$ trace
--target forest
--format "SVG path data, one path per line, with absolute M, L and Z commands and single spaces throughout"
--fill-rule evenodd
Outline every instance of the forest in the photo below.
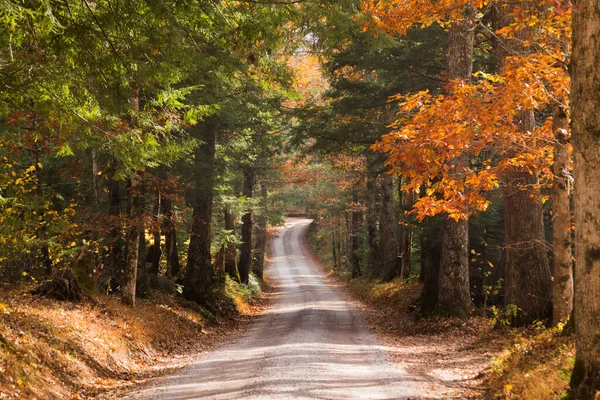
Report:
M 382 307 L 407 314 L 411 322 L 431 331 L 447 323 L 476 327 L 483 319 L 498 338 L 524 334 L 532 342 L 551 341 L 560 380 L 552 398 L 600 400 L 600 27 L 599 0 L 337 0 L 0 0 L 0 376 L 0 398 L 66 398 L 65 392 L 51 395 L 25 381 L 36 363 L 55 369 L 40 356 L 24 363 L 19 337 L 39 341 L 39 325 L 28 325 L 38 302 L 51 314 L 64 302 L 97 309 L 107 301 L 122 313 L 153 318 L 151 302 L 164 298 L 189 320 L 218 324 L 239 319 L 240 309 L 254 309 L 259 290 L 278 292 L 277 279 L 269 276 L 277 228 L 299 216 L 312 220 L 305 241 L 329 275 L 364 294 L 370 288 L 396 288 L 401 306 L 388 300 Z M 543 398 L 512 393 L 514 382 L 502 382 L 500 391 L 471 398 Z

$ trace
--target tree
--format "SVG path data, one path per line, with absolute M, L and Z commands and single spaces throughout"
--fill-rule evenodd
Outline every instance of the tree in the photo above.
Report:
M 253 228 L 252 213 L 250 209 L 242 216 L 242 243 L 240 247 L 240 257 L 238 267 L 241 282 L 247 284 L 249 281 L 249 277 L 253 260 L 252 253 L 252 238 Z M 253 188 L 255 184 L 255 172 L 249 167 L 244 168 L 243 194 L 247 199 L 251 199 L 253 196 Z
M 593 0 L 579 0 L 574 3 L 573 23 L 572 82 L 571 94 L 573 139 L 575 157 L 575 193 L 574 198 L 576 237 L 575 290 L 574 308 L 576 333 L 576 359 L 571 381 L 571 385 L 576 399 L 595 399 L 600 388 L 600 277 L 600 236 L 598 232 L 600 225 L 600 192 L 597 184 L 600 178 L 600 100 L 597 89 L 600 85 L 600 46 L 598 42 L 600 35 L 600 15 L 598 11 L 598 2 Z
M 468 221 L 462 218 L 456 219 L 446 216 L 443 221 L 439 279 L 439 288 L 438 301 L 442 312 L 451 315 L 467 318 L 470 314 L 472 307 L 469 283 L 469 246 Z M 475 9 L 471 7 L 466 7 L 463 20 L 454 21 L 449 31 L 448 79 L 455 80 L 470 81 L 472 73 L 472 67 L 474 32 L 474 23 Z M 468 155 L 459 155 L 455 160 L 455 174 L 463 174 L 467 170 Z
M 572 241 L 571 200 L 570 195 L 572 184 L 572 178 L 569 169 L 570 154 L 569 156 L 570 144 L 569 121 L 564 109 L 556 103 L 553 107 L 553 128 L 555 135 L 553 170 L 554 179 L 552 187 L 551 200 L 553 208 L 552 219 L 552 228 L 553 258 L 554 264 L 552 305 L 553 303 L 552 323 L 555 327 L 558 323 L 567 321 L 571 316 L 573 305 L 573 264 Z

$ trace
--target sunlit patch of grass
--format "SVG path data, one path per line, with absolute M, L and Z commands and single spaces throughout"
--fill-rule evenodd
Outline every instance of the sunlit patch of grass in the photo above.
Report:
M 560 329 L 543 329 L 531 327 L 527 329 L 513 330 L 506 330 L 504 334 L 513 336 L 502 351 L 493 358 L 490 365 L 491 369 L 487 381 L 492 393 L 496 398 L 532 400 L 545 399 L 563 399 L 567 389 L 574 363 L 575 346 L 572 335 L 564 335 Z
M 237 311 L 241 313 L 247 313 L 261 291 L 261 284 L 258 278 L 251 272 L 249 279 L 249 283 L 245 284 L 239 283 L 226 275 L 225 286 L 225 293 L 234 303 Z

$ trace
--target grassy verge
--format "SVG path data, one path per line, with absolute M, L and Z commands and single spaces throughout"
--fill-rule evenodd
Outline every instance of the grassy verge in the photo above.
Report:
M 476 380 L 476 394 L 464 398 L 544 400 L 565 398 L 573 365 L 574 349 L 574 338 L 560 329 L 548 329 L 539 324 L 521 328 L 512 328 L 508 326 L 498 329 L 492 326 L 506 325 L 501 316 L 481 310 L 480 314 L 490 314 L 485 317 L 475 317 L 466 322 L 454 319 L 440 318 L 429 320 L 418 320 L 415 311 L 422 286 L 416 278 L 386 282 L 374 278 L 364 277 L 352 280 L 345 268 L 332 269 L 331 243 L 327 232 L 313 225 L 309 230 L 308 242 L 315 256 L 329 273 L 337 278 L 352 296 L 365 304 L 365 316 L 372 329 L 402 346 L 418 343 L 434 347 L 438 344 L 456 342 L 455 350 L 462 353 L 453 358 L 446 354 L 439 354 L 426 361 L 432 370 L 451 363 L 470 363 L 464 360 L 482 360 L 479 372 L 472 374 L 469 380 Z M 398 361 L 410 364 L 412 360 L 408 358 Z M 431 375 L 424 367 L 424 373 Z M 428 339 L 419 341 L 424 336 Z M 419 357 L 425 357 L 423 352 Z
M 241 285 L 229 280 L 226 283 L 226 295 L 239 311 L 239 317 L 228 316 L 220 318 L 207 315 L 206 311 L 171 294 L 156 292 L 148 299 L 140 299 L 135 308 L 124 307 L 117 298 L 110 296 L 99 296 L 96 303 L 77 303 L 61 302 L 29 294 L 30 288 L 3 290 L 0 296 L 0 398 L 33 398 L 46 399 L 120 397 L 113 391 L 126 388 L 165 373 L 178 364 L 172 360 L 178 359 L 183 367 L 185 357 L 207 350 L 225 341 L 229 335 L 239 332 L 251 314 L 261 287 L 254 278 L 250 286 Z

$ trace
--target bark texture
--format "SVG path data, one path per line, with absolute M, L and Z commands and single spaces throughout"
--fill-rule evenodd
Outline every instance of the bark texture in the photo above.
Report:
M 533 172 L 515 168 L 506 172 L 503 179 L 504 215 L 505 224 L 506 258 L 505 305 L 515 304 L 521 311 L 517 322 L 525 324 L 550 317 L 552 289 L 550 269 L 548 261 L 543 218 L 543 208 L 537 175 Z M 534 120 L 533 113 L 528 111 L 519 112 L 519 127 L 524 132 L 533 130 Z
M 553 172 L 554 178 L 551 196 L 552 207 L 553 249 L 554 270 L 552 303 L 553 307 L 553 326 L 565 321 L 571 316 L 573 305 L 573 261 L 571 231 L 570 193 L 571 179 L 568 167 L 569 161 L 569 150 L 568 145 L 569 141 L 568 122 L 567 116 L 559 105 L 555 103 L 553 111 L 553 128 L 555 135 Z
M 468 233 L 468 220 L 462 220 L 456 221 L 446 216 L 443 222 L 438 294 L 439 311 L 444 314 L 465 318 L 469 317 L 472 307 L 469 280 L 469 256 Z M 449 32 L 449 44 L 448 71 L 449 79 L 458 79 L 469 81 L 472 74 L 472 66 L 474 31 L 474 16 L 475 10 L 470 7 L 466 7 L 463 20 L 453 23 Z M 469 158 L 462 156 L 455 160 L 456 174 L 464 174 L 467 167 Z
M 468 231 L 468 221 L 464 220 L 456 221 L 448 218 L 444 218 L 442 230 L 441 257 L 440 262 L 438 294 L 439 311 L 443 314 L 464 318 L 468 317 L 473 307 L 470 292 L 469 276 Z
M 210 299 L 213 276 L 213 269 L 211 257 L 211 226 L 213 195 L 215 147 L 216 139 L 214 121 L 210 121 L 194 126 L 192 132 L 193 136 L 201 139 L 203 143 L 196 148 L 195 155 L 195 166 L 193 179 L 194 181 L 191 200 L 193 209 L 192 223 L 187 263 L 184 282 L 184 295 L 187 299 L 203 303 Z
M 575 366 L 572 376 L 571 385 L 576 398 L 585 400 L 597 398 L 597 393 L 600 389 L 600 188 L 600 41 L 600 3 L 596 0 L 578 0 L 574 3 L 573 24 L 572 83 L 571 93 L 573 138 L 575 162 L 575 192 L 574 199 L 576 235 L 575 292 L 574 306 L 577 350 Z
M 441 232 L 432 226 L 423 229 L 420 236 L 421 254 L 421 279 L 423 283 L 423 290 L 421 294 L 421 303 L 420 316 L 428 316 L 432 314 L 436 308 L 438 303 L 438 289 L 439 277 L 440 255 L 440 242 L 439 238 Z
M 240 246 L 240 257 L 238 266 L 240 281 L 247 284 L 249 281 L 249 277 L 252 260 L 252 235 L 253 227 L 252 214 L 249 210 L 242 218 L 241 239 L 242 242 Z M 250 168 L 245 168 L 244 172 L 243 195 L 248 198 L 253 198 L 253 189 L 255 181 L 255 172 Z
M 552 285 L 544 229 L 543 210 L 537 172 L 522 168 L 514 167 L 506 172 L 501 178 L 503 188 L 506 256 L 505 305 L 515 304 L 520 310 L 516 323 L 525 324 L 538 320 L 544 320 L 551 317 L 551 309 Z M 528 50 L 523 47 L 523 42 L 529 39 L 532 33 L 529 29 L 517 31 L 514 38 L 501 40 L 497 44 L 497 55 L 499 67 L 503 69 L 508 55 L 525 55 Z M 533 111 L 523 109 L 517 113 L 513 122 L 524 135 L 535 129 L 535 117 Z M 509 8 L 496 8 L 496 24 L 498 29 L 511 23 L 513 18 Z
M 393 195 L 394 189 L 392 176 L 388 174 L 383 174 L 381 178 L 381 211 L 380 218 L 381 256 L 383 273 L 382 278 L 388 282 L 398 275 L 397 264 L 397 258 L 396 219 L 394 211 L 394 200 Z

